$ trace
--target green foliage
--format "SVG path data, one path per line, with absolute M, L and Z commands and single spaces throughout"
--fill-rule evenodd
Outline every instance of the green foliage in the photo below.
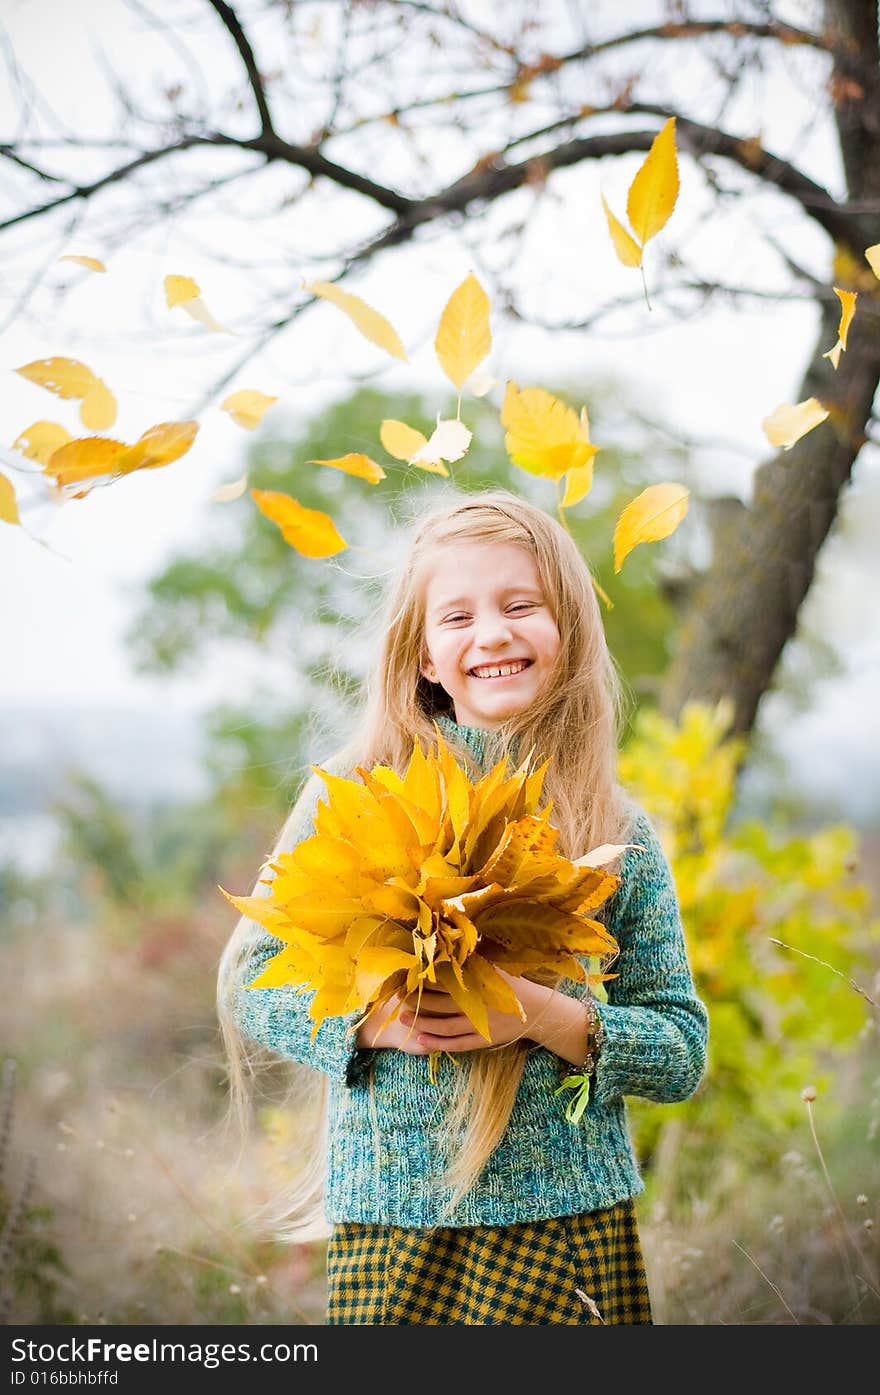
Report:
M 643 708 L 620 760 L 621 777 L 655 821 L 674 872 L 695 980 L 711 1016 L 708 1076 L 692 1100 L 670 1108 L 633 1100 L 633 1127 L 639 1150 L 648 1162 L 658 1149 L 663 1122 L 680 1115 L 690 1138 L 700 1138 L 699 1163 L 706 1168 L 716 1148 L 750 1167 L 763 1167 L 804 1111 L 799 1091 L 808 1083 L 827 1090 L 866 1021 L 866 1002 L 846 980 L 869 976 L 871 932 L 868 889 L 854 877 L 857 852 L 855 833 L 842 825 L 804 834 L 778 833 L 756 821 L 732 821 L 735 770 L 742 751 L 738 740 L 724 740 L 731 719 L 728 707 L 690 704 L 677 723 Z

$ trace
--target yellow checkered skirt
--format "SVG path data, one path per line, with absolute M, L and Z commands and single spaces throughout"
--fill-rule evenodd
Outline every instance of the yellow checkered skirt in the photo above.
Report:
M 350 1324 L 587 1325 L 652 1323 L 650 1300 L 633 1201 L 628 1200 L 596 1212 L 515 1225 L 422 1229 L 345 1222 L 334 1227 L 327 1249 L 328 1325 Z

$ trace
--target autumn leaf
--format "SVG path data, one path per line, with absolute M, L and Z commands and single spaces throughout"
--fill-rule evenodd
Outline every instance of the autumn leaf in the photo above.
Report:
M 31 362 L 16 369 L 20 375 L 65 399 L 81 399 L 80 417 L 84 425 L 91 430 L 100 431 L 108 429 L 116 420 L 117 406 L 115 397 L 103 381 L 96 376 L 90 368 L 79 360 L 57 356 Z
M 619 572 L 626 557 L 636 546 L 648 542 L 662 540 L 673 533 L 687 513 L 689 491 L 677 483 L 665 482 L 647 487 L 623 509 L 616 523 L 613 540 L 615 572 Z
M 242 389 L 226 397 L 221 405 L 221 410 L 227 412 L 235 423 L 247 430 L 253 430 L 259 425 L 266 411 L 278 400 L 277 396 L 268 395 L 254 389 Z
M 44 467 L 44 472 L 54 477 L 58 486 L 67 486 L 103 476 L 121 477 L 140 469 L 161 467 L 175 461 L 191 447 L 199 428 L 195 420 L 159 424 L 150 428 L 132 445 L 110 438 L 95 436 L 71 440 L 54 451 Z
M 248 476 L 246 472 L 237 480 L 218 487 L 210 496 L 210 502 L 229 502 L 239 498 L 244 494 L 248 481 Z
M 603 195 L 602 202 L 605 213 L 611 239 L 619 260 L 625 265 L 631 267 L 640 267 L 642 262 L 642 249 L 612 212 Z
M 307 508 L 287 494 L 277 491 L 251 489 L 250 494 L 263 514 L 279 527 L 286 542 L 305 557 L 320 558 L 336 554 L 348 546 L 327 514 Z
M 435 338 L 435 349 L 441 368 L 456 388 L 461 390 L 465 382 L 489 354 L 492 344 L 489 320 L 490 304 L 487 294 L 473 274 L 469 274 L 448 300 L 441 317 Z
M 880 242 L 867 248 L 864 255 L 876 277 L 880 278 Z
M 178 275 L 165 275 L 163 282 L 167 307 L 173 308 L 200 296 L 200 288 L 194 279 L 186 276 Z
M 40 420 L 33 423 L 18 435 L 13 444 L 13 449 L 19 450 L 27 457 L 46 465 L 54 451 L 72 439 L 71 433 L 60 424 L 44 420 Z
M 838 336 L 836 344 L 822 356 L 830 360 L 836 371 L 838 367 L 841 353 L 846 349 L 848 333 L 855 312 L 857 293 L 842 290 L 835 286 L 834 291 L 841 303 L 841 312 L 838 330 Z
M 394 419 L 384 419 L 380 427 L 380 441 L 386 451 L 396 459 L 409 462 L 417 451 L 427 444 L 427 439 L 421 432 L 401 421 Z
M 406 352 L 396 331 L 389 321 L 359 296 L 343 291 L 331 282 L 317 281 L 305 287 L 309 292 L 334 304 L 344 312 L 366 338 L 393 356 L 407 362 Z
M 512 771 L 507 756 L 473 784 L 438 731 L 436 745 L 425 752 L 417 738 L 404 773 L 380 765 L 356 770 L 352 779 L 311 767 L 325 781 L 326 797 L 317 804 L 313 835 L 274 859 L 268 897 L 238 896 L 219 888 L 237 911 L 267 928 L 283 945 L 248 988 L 290 986 L 315 989 L 309 1008 L 316 1032 L 326 1017 L 358 1012 L 361 1022 L 398 994 L 405 997 L 431 984 L 448 993 L 486 1041 L 490 1041 L 489 1009 L 526 1016 L 505 974 L 550 972 L 600 986 L 619 947 L 604 926 L 590 916 L 619 888 L 621 878 L 600 866 L 574 864 L 557 851 L 549 804 L 540 802 L 548 761 L 532 770 L 528 760 Z M 610 860 L 611 848 L 595 849 L 596 861 Z
M 116 463 L 126 449 L 125 443 L 111 438 L 92 436 L 71 440 L 54 451 L 44 467 L 44 473 L 53 477 L 59 486 L 81 483 L 88 479 L 117 473 Z
M 654 139 L 645 159 L 635 176 L 629 189 L 627 201 L 627 215 L 636 238 L 643 246 L 664 227 L 674 209 L 679 191 L 679 179 L 675 135 L 675 117 L 670 117 Z
M 65 254 L 59 258 L 59 261 L 74 263 L 98 273 L 106 273 L 106 266 L 100 259 L 85 255 L 73 254 Z
M 20 518 L 13 483 L 4 475 L 0 473 L 0 520 L 11 524 L 20 525 Z
M 387 476 L 381 466 L 366 455 L 361 453 L 349 453 L 342 457 L 329 459 L 313 459 L 308 463 L 332 467 L 347 473 L 365 479 L 374 486 Z
M 421 465 L 425 468 L 438 467 L 443 461 L 452 463 L 460 459 L 466 454 L 472 439 L 472 432 L 458 419 L 442 419 L 438 417 L 436 427 L 428 441 L 417 449 L 408 463 Z M 445 469 L 439 473 L 448 474 Z
M 644 273 L 643 257 L 645 244 L 665 226 L 676 204 L 680 187 L 675 139 L 675 117 L 667 120 L 652 142 L 650 149 L 629 187 L 627 199 L 627 213 L 634 235 L 630 234 L 612 212 L 603 196 L 602 201 L 613 246 L 619 259 L 625 266 L 641 268 L 646 300 L 650 309 Z
M 764 433 L 772 446 L 788 450 L 802 437 L 829 417 L 829 412 L 816 398 L 812 397 L 797 404 L 782 404 L 761 422 Z
M 176 460 L 189 450 L 195 439 L 199 426 L 195 420 L 157 424 L 144 432 L 137 442 L 125 450 L 118 464 L 119 472 L 127 474 L 139 469 L 162 467 Z
M 215 332 L 232 334 L 233 332 L 216 320 L 201 298 L 200 288 L 193 278 L 180 275 L 165 275 L 163 284 L 168 308 L 180 307 L 192 318 L 209 330 Z
M 527 472 L 557 480 L 569 472 L 577 472 L 590 463 L 599 449 L 590 442 L 588 421 L 584 412 L 580 415 L 558 398 L 541 388 L 526 388 L 521 390 L 512 382 L 508 382 L 501 411 L 501 423 L 506 427 L 505 446 L 512 461 Z M 575 475 L 575 480 L 583 485 L 584 477 Z

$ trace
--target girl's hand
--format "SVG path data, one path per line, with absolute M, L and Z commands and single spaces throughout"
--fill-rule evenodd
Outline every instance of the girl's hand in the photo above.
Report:
M 423 989 L 421 996 L 414 992 L 406 999 L 399 1020 L 404 1031 L 412 1033 L 410 1049 L 425 1052 L 443 1050 L 453 1053 L 503 1045 L 519 1039 L 535 1040 L 530 1029 L 554 991 L 521 977 L 514 977 L 499 970 L 510 985 L 523 1006 L 526 1016 L 525 1022 L 518 1014 L 506 1014 L 494 1009 L 488 1009 L 489 1041 L 478 1032 L 473 1023 L 448 994 L 432 989 Z

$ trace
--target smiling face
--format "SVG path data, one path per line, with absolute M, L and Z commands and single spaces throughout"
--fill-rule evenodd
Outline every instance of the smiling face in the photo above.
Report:
M 546 687 L 560 648 L 560 636 L 534 558 L 527 549 L 510 542 L 461 542 L 444 545 L 428 560 L 424 598 L 424 651 L 421 671 L 426 678 L 441 685 L 453 702 L 457 723 L 490 730 L 526 710 Z

